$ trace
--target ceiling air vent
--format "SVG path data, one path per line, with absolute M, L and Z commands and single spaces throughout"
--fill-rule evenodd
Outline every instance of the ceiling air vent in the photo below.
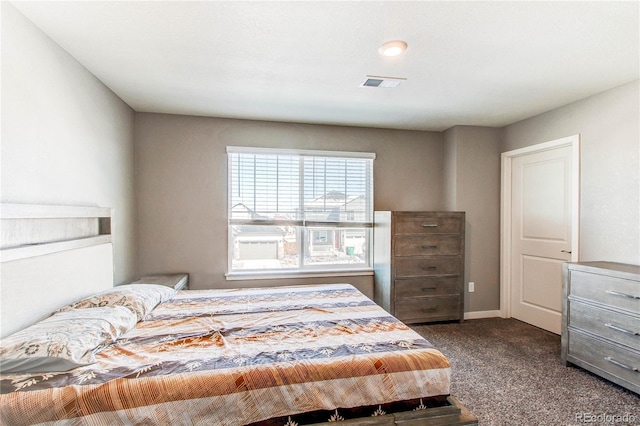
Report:
M 407 80 L 406 78 L 374 76 L 367 75 L 365 80 L 359 87 L 367 87 L 390 88 L 394 88 L 399 86 L 401 82 Z

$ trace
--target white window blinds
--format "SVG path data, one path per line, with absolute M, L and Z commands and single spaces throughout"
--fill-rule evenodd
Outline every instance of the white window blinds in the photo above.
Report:
M 229 199 L 229 220 L 231 224 L 264 224 L 294 226 L 371 227 L 373 220 L 373 164 L 374 154 L 366 153 L 265 149 L 254 148 L 228 147 Z

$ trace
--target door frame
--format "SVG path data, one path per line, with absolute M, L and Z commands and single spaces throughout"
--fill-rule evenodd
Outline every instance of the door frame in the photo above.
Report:
M 572 148 L 572 188 L 571 192 L 572 202 L 572 221 L 571 262 L 579 261 L 579 255 L 580 183 L 580 134 L 574 135 L 506 152 L 501 153 L 501 240 L 500 257 L 500 315 L 504 318 L 511 318 L 511 290 L 512 286 L 511 277 L 512 247 L 511 243 L 512 233 L 512 187 L 511 183 L 512 177 L 512 163 L 514 159 L 521 156 L 555 149 L 568 146 Z

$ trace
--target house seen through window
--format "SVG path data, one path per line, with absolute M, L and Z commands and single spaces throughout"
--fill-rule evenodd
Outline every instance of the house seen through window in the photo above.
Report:
M 227 147 L 228 163 L 229 272 L 268 271 L 324 271 L 369 268 L 370 264 L 371 229 L 373 220 L 373 162 L 375 154 L 367 153 Z

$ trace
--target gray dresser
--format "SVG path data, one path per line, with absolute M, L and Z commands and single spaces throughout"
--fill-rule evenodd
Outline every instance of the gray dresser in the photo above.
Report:
M 561 348 L 561 355 L 563 362 L 581 367 L 635 392 L 640 394 L 640 266 L 608 262 L 584 262 L 580 263 L 564 263 L 563 268 L 563 306 Z
M 374 239 L 375 301 L 386 310 L 405 323 L 417 323 L 463 319 L 464 287 L 464 244 L 465 212 L 425 212 L 379 211 L 375 213 L 374 228 Z

